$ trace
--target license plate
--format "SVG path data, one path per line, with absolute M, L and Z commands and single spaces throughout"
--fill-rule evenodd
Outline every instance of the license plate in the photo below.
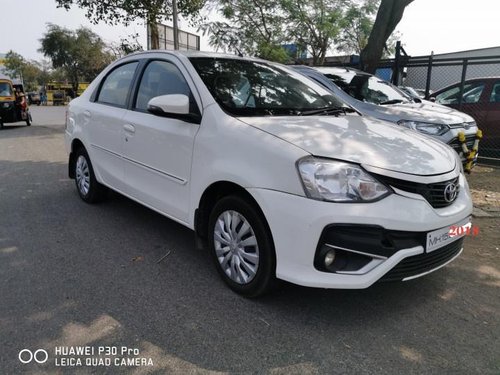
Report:
M 428 233 L 427 235 L 426 252 L 429 253 L 453 242 L 464 236 L 468 232 L 465 230 L 460 230 L 449 232 L 453 228 L 470 228 L 471 224 L 470 217 L 456 224 L 439 229 Z

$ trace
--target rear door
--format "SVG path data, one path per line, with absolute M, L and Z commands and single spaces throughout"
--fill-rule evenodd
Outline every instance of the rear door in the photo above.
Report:
M 485 104 L 486 120 L 482 126 L 483 134 L 483 139 L 480 146 L 480 156 L 500 158 L 500 80 L 492 82 L 490 91 Z
M 177 63 L 177 59 L 172 57 L 171 61 L 167 58 L 151 60 L 144 67 L 131 107 L 124 116 L 125 136 L 124 148 L 125 176 L 127 187 L 127 194 L 153 208 L 181 221 L 186 222 L 188 217 L 190 177 L 193 148 L 195 136 L 200 125 L 177 119 L 155 116 L 147 111 L 147 105 L 150 99 L 157 96 L 172 94 L 183 94 L 189 96 L 193 113 L 198 111 L 198 106 L 194 99 L 192 92 L 194 85 L 187 79 L 188 75 L 183 66 Z
M 102 81 L 95 98 L 83 112 L 84 122 L 90 146 L 89 153 L 95 170 L 105 184 L 110 186 L 119 191 L 123 191 L 124 165 L 122 157 L 123 151 L 123 121 L 130 94 L 133 79 L 139 62 L 135 61 L 125 63 L 113 69 Z

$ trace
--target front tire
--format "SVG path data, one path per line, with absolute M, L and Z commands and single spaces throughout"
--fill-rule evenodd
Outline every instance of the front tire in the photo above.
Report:
M 79 148 L 75 153 L 74 173 L 76 186 L 78 193 L 82 200 L 88 203 L 96 203 L 105 199 L 107 194 L 107 188 L 101 184 L 96 180 L 95 175 L 89 156 L 84 148 Z
M 27 113 L 26 124 L 27 126 L 31 126 L 32 122 L 32 118 L 30 113 Z
M 275 270 L 276 266 L 274 244 L 267 224 L 261 213 L 248 201 L 238 196 L 228 196 L 217 202 L 210 215 L 208 232 L 209 236 L 209 247 L 218 272 L 227 285 L 234 291 L 248 297 L 256 297 L 265 294 L 275 285 Z

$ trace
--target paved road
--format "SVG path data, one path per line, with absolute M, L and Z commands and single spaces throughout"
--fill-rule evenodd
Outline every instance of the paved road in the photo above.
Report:
M 248 300 L 235 295 L 223 285 L 205 252 L 195 249 L 192 233 L 183 227 L 116 194 L 101 205 L 87 205 L 78 198 L 73 182 L 67 179 L 66 157 L 63 146 L 64 108 L 35 108 L 33 114 L 36 123 L 31 127 L 8 127 L 0 133 L 0 374 L 99 373 L 153 374 L 224 373 L 317 374 L 347 373 L 368 374 L 452 373 L 457 374 L 498 374 L 500 370 L 500 276 L 499 235 L 494 233 L 483 238 L 468 238 L 466 253 L 450 266 L 425 278 L 405 283 L 380 284 L 362 291 L 327 291 L 285 285 L 276 293 L 259 300 Z M 139 349 L 139 356 L 153 360 L 153 367 L 56 367 L 54 350 L 57 346 L 125 346 Z M 49 362 L 21 364 L 17 356 L 23 348 L 48 350 Z M 500 221 L 478 220 L 482 231 L 496 232 Z

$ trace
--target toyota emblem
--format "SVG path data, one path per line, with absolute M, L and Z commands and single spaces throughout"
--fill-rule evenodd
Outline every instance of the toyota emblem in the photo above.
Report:
M 454 201 L 458 195 L 459 187 L 458 185 L 452 182 L 445 187 L 444 192 L 444 198 L 446 202 L 450 203 Z

